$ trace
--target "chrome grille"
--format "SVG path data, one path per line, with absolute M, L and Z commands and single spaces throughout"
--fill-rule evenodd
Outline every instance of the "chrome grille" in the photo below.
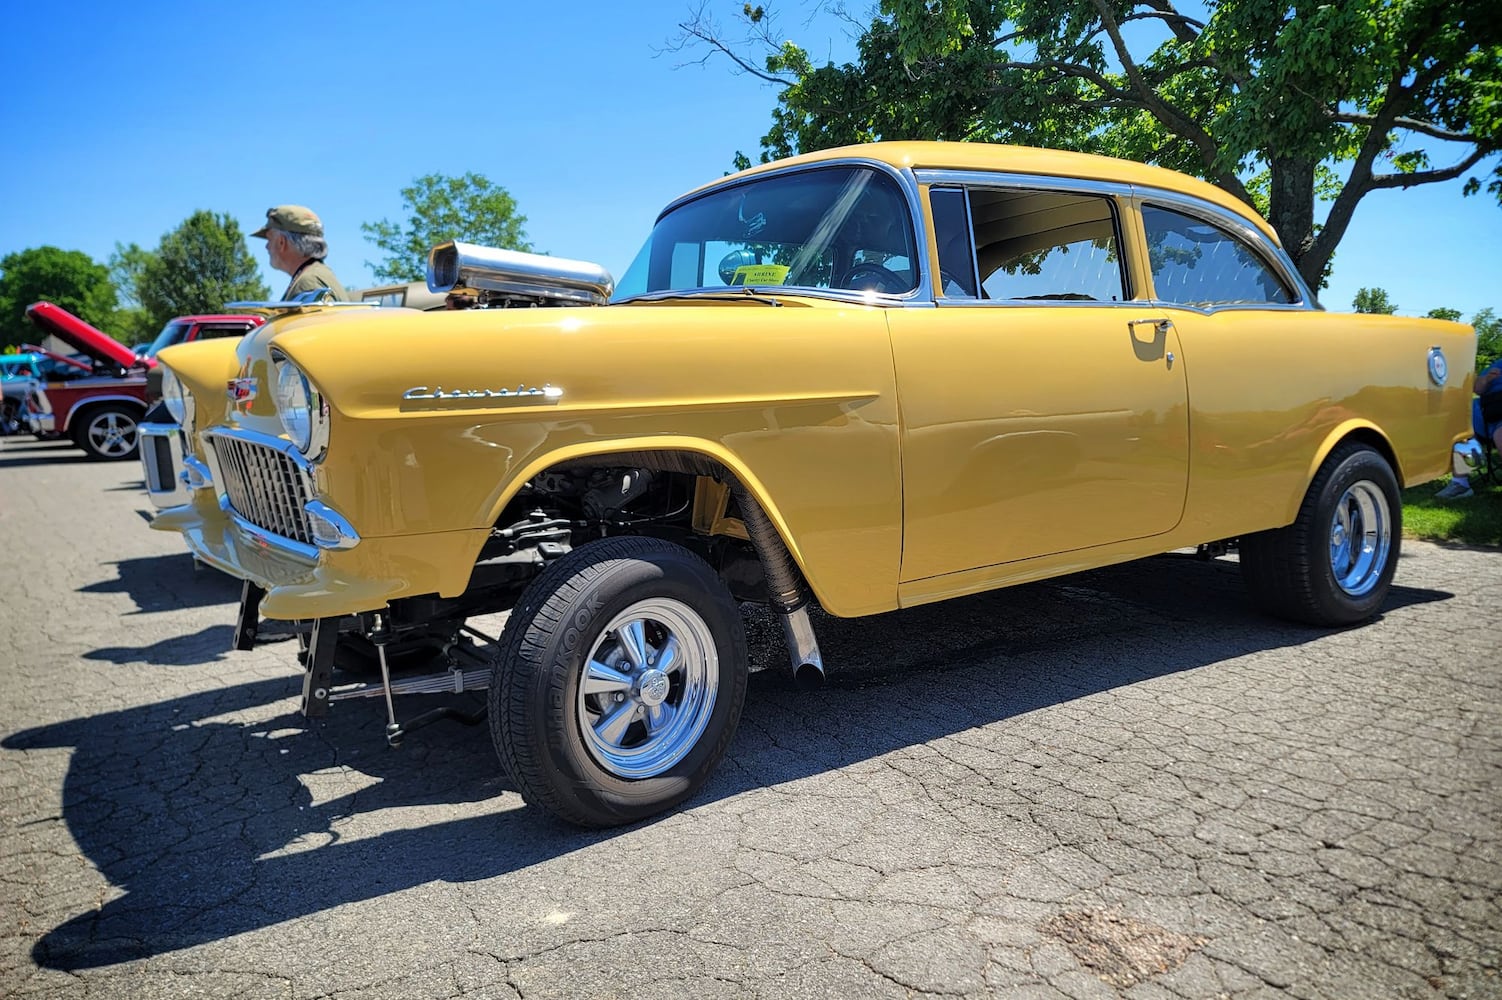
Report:
M 231 509 L 242 518 L 273 534 L 310 546 L 314 544 L 305 505 L 313 495 L 311 478 L 303 465 L 280 448 L 217 433 L 211 437 L 221 471 L 222 484 Z

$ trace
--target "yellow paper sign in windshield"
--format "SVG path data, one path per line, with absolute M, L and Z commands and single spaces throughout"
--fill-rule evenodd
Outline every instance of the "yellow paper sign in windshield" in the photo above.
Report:
M 743 265 L 736 268 L 730 284 L 738 286 L 777 285 L 783 284 L 789 271 L 789 267 L 785 265 L 768 264 Z

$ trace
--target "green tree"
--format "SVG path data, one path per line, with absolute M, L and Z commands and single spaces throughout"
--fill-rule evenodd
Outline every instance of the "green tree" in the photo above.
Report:
M 1360 313 L 1380 314 L 1391 315 L 1397 312 L 1398 305 L 1390 301 L 1388 294 L 1384 289 L 1363 287 L 1358 289 L 1354 297 L 1352 305 L 1355 312 Z
M 405 225 L 384 219 L 361 224 L 367 239 L 386 253 L 381 263 L 366 262 L 377 279 L 389 281 L 416 281 L 425 275 L 428 251 L 435 245 L 452 239 L 526 252 L 533 250 L 523 229 L 527 217 L 517 214 L 515 201 L 503 187 L 494 184 L 485 176 L 471 172 L 459 177 L 431 174 L 416 178 L 412 185 L 399 191 L 408 214 Z
M 1498 317 L 1493 309 L 1488 307 L 1475 314 L 1471 319 L 1471 324 L 1476 330 L 1478 343 L 1476 373 L 1479 373 L 1502 357 L 1502 317 Z
M 116 294 L 107 268 L 80 251 L 66 251 L 49 245 L 17 251 L 0 259 L 0 343 L 13 344 L 39 340 L 38 330 L 25 318 L 25 307 L 43 299 L 54 303 L 94 325 L 109 328 L 116 304 Z
M 260 279 L 257 261 L 251 256 L 238 223 L 227 215 L 202 210 L 194 212 L 180 226 L 163 236 L 157 250 L 151 253 L 140 252 L 140 247 L 117 248 L 117 258 L 122 258 L 116 274 L 135 274 L 133 293 L 145 315 L 147 328 L 155 330 L 177 315 L 221 311 L 227 302 L 239 300 L 266 300 L 271 293 Z
M 1266 214 L 1309 285 L 1317 289 L 1361 199 L 1372 192 L 1468 177 L 1466 194 L 1485 188 L 1502 202 L 1502 7 L 1493 0 L 1354 0 L 1273 4 L 1260 0 L 1221 0 L 1183 12 L 1176 0 L 883 0 L 856 42 L 856 62 L 816 66 L 805 49 L 783 39 L 766 8 L 745 3 L 738 16 L 744 28 L 733 38 L 702 9 L 668 45 L 673 51 L 702 47 L 731 56 L 739 68 L 782 87 L 770 130 L 762 139 L 763 159 L 855 141 L 909 138 L 1014 142 L 1102 153 L 1163 165 L 1203 177 Z M 1321 201 L 1330 203 L 1323 222 L 1315 217 Z M 751 45 L 765 48 L 761 60 L 745 52 Z
M 1431 318 L 1452 321 L 1459 321 L 1461 317 L 1460 310 L 1447 307 L 1437 307 L 1426 313 L 1426 318 Z
M 109 273 L 115 287 L 119 304 L 113 319 L 113 325 L 121 341 L 132 345 L 150 341 L 157 331 L 159 324 L 154 325 L 152 319 L 141 305 L 137 289 L 147 264 L 155 255 L 134 243 L 127 245 L 117 242 L 109 261 Z

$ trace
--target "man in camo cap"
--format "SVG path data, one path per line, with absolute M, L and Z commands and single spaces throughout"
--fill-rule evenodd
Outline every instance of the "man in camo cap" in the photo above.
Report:
M 297 205 L 279 205 L 266 212 L 266 224 L 251 235 L 266 239 L 271 267 L 290 275 L 292 279 L 282 298 L 284 302 L 302 293 L 322 288 L 330 289 L 338 301 L 349 301 L 345 289 L 324 261 L 328 251 L 321 220 L 310 208 Z

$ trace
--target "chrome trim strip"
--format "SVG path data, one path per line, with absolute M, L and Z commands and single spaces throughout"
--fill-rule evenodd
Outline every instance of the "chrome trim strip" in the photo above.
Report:
M 1305 312 L 1319 308 L 1316 300 L 1284 249 L 1272 242 L 1263 231 L 1235 212 L 1192 195 L 1156 187 L 1076 178 L 1002 172 L 923 169 L 915 172 L 918 182 L 923 184 L 1018 188 L 1106 195 L 1121 200 L 1136 198 L 1193 215 L 1230 231 L 1249 245 L 1299 297 L 1295 303 L 1239 303 L 1208 307 L 1191 306 L 1154 299 L 1141 300 L 1168 307 L 1186 308 L 1205 314 L 1225 309 L 1294 309 Z
M 352 548 L 360 542 L 360 537 L 348 520 L 331 507 L 321 501 L 314 499 L 305 504 L 304 508 L 310 516 L 326 522 L 333 528 L 338 536 L 337 541 L 327 545 L 314 533 L 314 540 L 317 547 L 327 549 L 345 549 Z
M 1204 309 L 1209 312 L 1224 308 L 1266 308 L 1278 306 L 1315 310 L 1317 301 L 1283 248 L 1277 245 L 1260 229 L 1235 212 L 1190 195 L 1159 188 L 1134 186 L 1132 194 L 1145 202 L 1184 212 L 1225 229 L 1242 238 L 1293 290 L 1298 297 L 1296 303 L 1238 303 Z
M 924 168 L 914 172 L 917 183 L 927 185 L 1005 188 L 1086 193 L 1126 199 L 1132 194 L 1132 186 L 1126 183 L 1047 175 L 997 171 Z
M 226 438 L 279 451 L 286 455 L 302 468 L 307 474 L 312 475 L 313 465 L 302 453 L 293 442 L 286 439 L 240 428 L 213 427 L 203 432 L 206 438 Z
M 220 496 L 220 508 L 227 515 L 246 541 L 285 556 L 311 564 L 317 564 L 318 549 L 272 533 L 252 523 L 230 508 L 227 496 Z
M 196 491 L 214 488 L 215 480 L 213 473 L 206 464 L 192 456 L 185 456 L 183 462 L 184 468 L 180 475 L 180 479 L 186 488 L 192 491 Z

